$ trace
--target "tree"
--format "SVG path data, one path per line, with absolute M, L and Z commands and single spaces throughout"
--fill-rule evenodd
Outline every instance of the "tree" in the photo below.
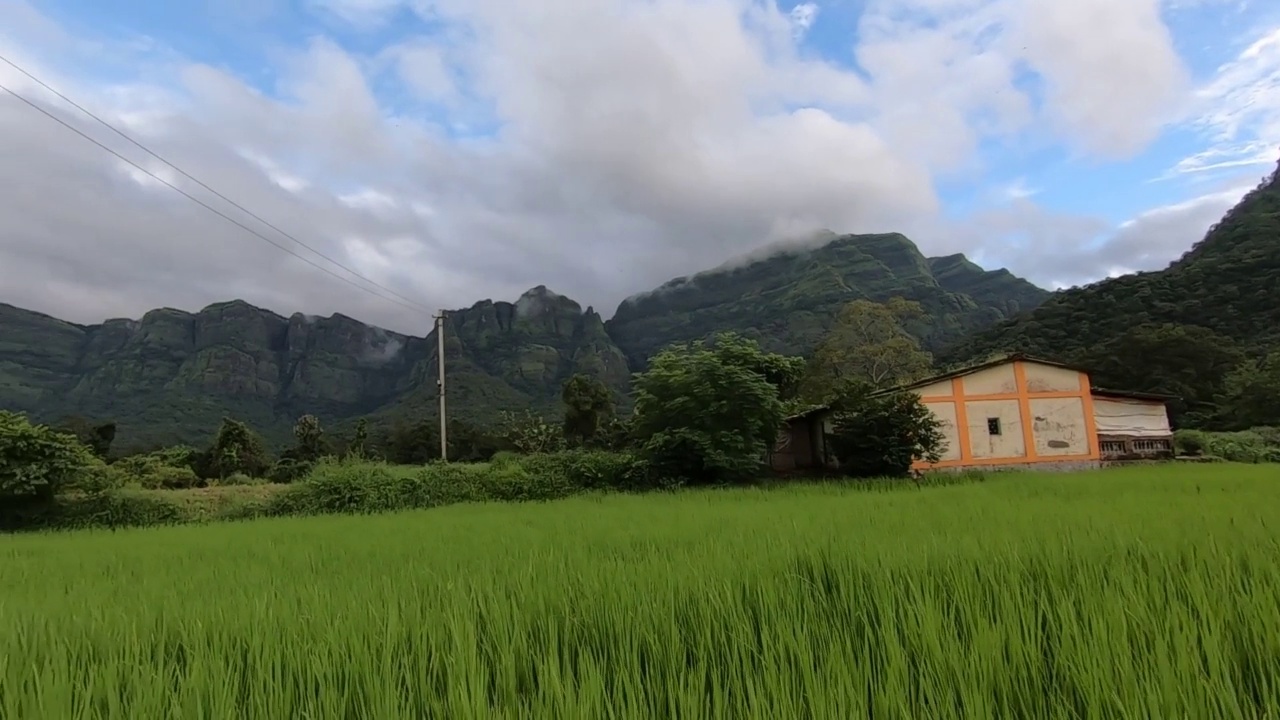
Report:
M 1280 424 L 1280 351 L 1274 351 L 1263 358 L 1244 362 L 1226 376 L 1223 382 L 1224 391 L 1219 404 L 1219 424 L 1229 429 L 1245 429 L 1258 426 Z
M 667 348 L 652 359 L 647 370 L 637 375 L 633 385 L 636 402 L 631 431 L 640 445 L 640 453 L 657 475 L 697 484 L 740 481 L 757 475 L 784 419 L 784 408 L 779 392 L 790 383 L 801 365 L 796 361 L 764 353 L 756 343 L 732 334 L 721 334 L 710 345 L 700 342 Z
M 6 503 L 17 500 L 46 500 L 52 497 L 62 488 L 73 483 L 80 474 L 102 463 L 94 458 L 91 452 L 71 434 L 58 432 L 46 426 L 31 423 L 24 415 L 0 411 L 0 502 Z
M 450 459 L 462 462 L 487 462 L 499 451 L 512 449 L 511 443 L 505 439 L 482 427 L 457 419 L 449 421 L 448 442 Z
M 419 465 L 440 458 L 439 425 L 435 420 L 423 419 L 408 425 L 397 419 L 391 430 L 385 445 L 385 454 L 388 461 L 396 464 Z
M 319 459 L 328 452 L 328 444 L 319 420 L 316 416 L 307 414 L 300 417 L 294 427 L 295 447 L 290 450 L 290 458 L 305 462 L 313 462 Z
M 223 479 L 235 473 L 241 473 L 260 478 L 270 465 L 264 445 L 260 437 L 241 422 L 228 418 L 224 418 L 213 443 L 207 454 L 206 464 L 209 473 Z
M 916 394 L 909 392 L 875 393 L 868 384 L 857 388 L 850 388 L 833 403 L 832 431 L 826 435 L 827 445 L 839 463 L 840 471 L 853 477 L 895 477 L 907 475 L 913 462 L 918 459 L 937 462 L 946 442 L 937 419 Z
M 561 398 L 565 407 L 563 423 L 563 434 L 567 440 L 581 444 L 588 444 L 594 441 L 604 425 L 614 415 L 614 399 L 610 389 L 599 380 L 589 375 L 575 374 L 562 387 Z
M 74 415 L 64 418 L 56 429 L 74 436 L 83 444 L 91 450 L 95 456 L 103 459 L 107 458 L 116 435 L 116 423 L 112 422 L 100 423 L 94 423 L 79 415 Z
M 549 423 L 542 417 L 528 410 L 520 415 L 510 412 L 502 412 L 503 437 L 521 454 L 536 454 L 557 452 L 565 449 L 565 438 L 561 428 Z
M 894 298 L 883 304 L 864 300 L 853 301 L 842 308 L 830 330 L 818 346 L 807 366 L 801 386 L 804 398 L 810 402 L 823 403 L 845 392 L 840 388 L 864 383 L 876 388 L 884 388 L 904 383 L 926 374 L 932 364 L 932 356 L 921 348 L 917 340 L 904 329 L 904 324 L 923 317 L 923 310 L 919 303 L 898 298 Z
M 366 418 L 359 418 L 356 423 L 354 435 L 347 448 L 346 453 L 348 457 L 360 459 L 365 457 L 367 452 L 368 438 L 368 423 Z

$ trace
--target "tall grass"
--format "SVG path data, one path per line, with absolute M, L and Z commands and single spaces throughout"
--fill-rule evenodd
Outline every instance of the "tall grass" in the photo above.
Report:
M 832 486 L 582 498 L 537 505 L 469 504 L 395 515 L 295 518 L 204 526 L 0 537 L 0 717 L 11 718 L 841 718 L 1280 718 L 1280 475 L 1271 467 L 1202 465 L 1140 468 L 1072 476 L 1009 474 L 969 485 L 870 493 Z

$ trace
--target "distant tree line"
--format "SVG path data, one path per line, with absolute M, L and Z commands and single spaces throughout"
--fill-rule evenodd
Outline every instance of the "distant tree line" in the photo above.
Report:
M 634 410 L 622 417 L 612 393 L 598 378 L 575 374 L 562 387 L 563 416 L 552 421 L 532 412 L 508 413 L 492 428 L 451 420 L 448 435 L 450 461 L 483 462 L 501 453 L 535 456 L 580 452 L 617 453 L 638 468 L 628 486 L 712 485 L 758 480 L 788 416 L 811 406 L 828 405 L 836 415 L 830 444 L 845 471 L 860 475 L 904 475 L 916 457 L 935 458 L 943 443 L 934 420 L 914 395 L 876 392 L 928 370 L 930 359 L 902 328 L 902 323 L 919 312 L 919 306 L 901 300 L 882 305 L 859 300 L 847 307 L 819 350 L 811 360 L 765 352 L 753 341 L 731 333 L 664 349 L 633 380 Z M 8 413 L 0 430 L 0 495 L 46 497 L 68 487 L 86 492 L 123 482 L 147 488 L 180 488 L 262 482 L 291 483 L 305 477 L 322 458 L 370 459 L 405 465 L 429 464 L 439 459 L 439 426 L 434 418 L 395 421 L 375 428 L 362 419 L 347 436 L 330 436 L 315 415 L 303 415 L 295 423 L 292 444 L 274 456 L 261 436 L 240 419 L 224 418 L 206 447 L 172 446 L 115 458 L 110 451 L 115 425 L 73 417 L 53 428 L 31 424 L 25 417 Z

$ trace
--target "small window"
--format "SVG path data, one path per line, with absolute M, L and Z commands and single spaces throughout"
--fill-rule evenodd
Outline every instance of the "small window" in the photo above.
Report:
M 993 436 L 997 436 L 1001 435 L 1001 427 L 1000 418 L 997 417 L 987 418 L 987 424 L 989 435 Z

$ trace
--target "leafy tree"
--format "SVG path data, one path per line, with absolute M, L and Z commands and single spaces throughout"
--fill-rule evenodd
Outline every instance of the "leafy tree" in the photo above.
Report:
M 631 447 L 633 439 L 633 424 L 630 418 L 625 418 L 613 416 L 603 425 L 597 435 L 596 444 L 602 449 L 612 451 L 622 451 Z
M 921 318 L 924 312 L 918 303 L 894 297 L 884 304 L 858 299 L 842 308 L 833 326 L 818 346 L 808 364 L 802 383 L 803 397 L 811 402 L 822 403 L 844 392 L 841 388 L 851 383 L 883 388 L 907 382 L 926 374 L 932 365 L 932 356 L 920 348 L 919 342 L 905 330 L 905 324 Z
M 523 454 L 549 453 L 564 450 L 566 446 L 565 439 L 561 428 L 549 423 L 542 417 L 528 410 L 520 415 L 506 411 L 502 414 L 505 439 L 519 452 Z
M 1260 359 L 1244 362 L 1226 376 L 1223 383 L 1224 391 L 1220 401 L 1220 424 L 1229 429 L 1242 429 L 1260 426 L 1280 424 L 1280 349 Z
M 565 407 L 563 423 L 563 434 L 567 441 L 583 444 L 588 444 L 594 441 L 604 424 L 613 416 L 615 408 L 614 398 L 609 388 L 596 378 L 583 374 L 574 374 L 562 387 L 561 398 Z
M 206 456 L 206 465 L 209 474 L 224 479 L 234 473 L 239 472 L 256 477 L 261 477 L 271 464 L 261 438 L 243 423 L 229 418 L 224 418 L 213 443 Z
M 74 415 L 64 418 L 56 429 L 74 436 L 83 444 L 91 450 L 95 456 L 103 459 L 107 458 L 116 435 L 116 423 L 112 422 L 100 423 L 94 423 L 79 415 Z
M 832 432 L 826 435 L 827 445 L 839 463 L 841 472 L 856 477 L 893 477 L 907 475 L 913 462 L 918 459 L 937 462 L 946 442 L 937 419 L 914 392 L 875 393 L 868 384 L 859 388 L 847 387 L 844 394 L 833 402 Z
M 710 345 L 700 342 L 665 349 L 651 360 L 648 370 L 635 376 L 634 391 L 636 402 L 632 428 L 642 456 L 660 476 L 678 478 L 691 483 L 739 482 L 757 474 L 784 418 L 784 407 L 779 395 L 795 375 L 800 364 L 764 353 L 755 342 L 730 334 L 722 334 Z
M 447 440 L 451 459 L 462 462 L 482 462 L 487 461 L 500 451 L 511 449 L 512 445 L 504 438 L 482 427 L 460 420 L 450 420 Z
M 95 459 L 90 451 L 71 434 L 58 432 L 46 426 L 32 423 L 23 415 L 0 410 L 0 502 L 51 498 L 62 488 L 74 482 L 79 474 L 95 467 Z
M 368 438 L 368 422 L 366 418 L 359 418 L 356 423 L 354 435 L 347 448 L 346 455 L 353 458 L 364 458 L 367 452 Z
M 387 461 L 398 464 L 423 464 L 440 458 L 439 425 L 435 420 L 423 419 L 408 425 L 398 420 L 394 423 L 386 442 L 385 453 Z
M 288 454 L 290 458 L 305 462 L 314 462 L 329 452 L 328 444 L 319 420 L 316 416 L 307 414 L 300 417 L 294 427 L 295 445 Z

